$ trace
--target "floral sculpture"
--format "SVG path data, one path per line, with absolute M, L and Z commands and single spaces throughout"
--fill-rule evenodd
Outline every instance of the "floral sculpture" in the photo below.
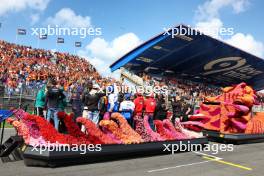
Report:
M 264 133 L 264 114 L 262 113 L 252 114 L 252 107 L 257 104 L 255 92 L 252 88 L 244 83 L 239 84 L 231 87 L 227 87 L 223 89 L 223 93 L 221 95 L 214 97 L 207 97 L 205 102 L 201 104 L 198 115 L 193 115 L 189 120 L 200 120 L 203 124 L 203 128 L 210 130 L 218 131 L 222 133 L 238 133 L 257 134 Z
M 149 117 L 147 116 L 142 117 L 138 116 L 135 117 L 136 126 L 136 130 L 132 129 L 125 118 L 120 113 L 113 113 L 103 120 L 101 120 L 98 126 L 88 119 L 80 117 L 75 120 L 86 127 L 86 133 L 82 132 L 77 124 L 73 120 L 73 114 L 67 114 L 63 112 L 59 112 L 58 115 L 59 119 L 65 124 L 67 130 L 67 134 L 59 133 L 50 122 L 43 118 L 38 116 L 29 114 L 21 110 L 18 110 L 14 112 L 15 117 L 9 118 L 8 117 L 7 122 L 13 125 L 17 130 L 19 135 L 23 137 L 25 144 L 35 146 L 53 144 L 67 144 L 71 145 L 92 144 L 136 144 L 144 142 L 148 142 L 172 140 L 185 139 L 189 136 L 184 134 L 180 130 L 176 129 L 169 120 L 155 121 L 157 132 L 153 131 L 148 123 Z
M 76 121 L 82 124 L 86 127 L 86 130 L 88 134 L 87 134 L 90 138 L 94 138 L 100 141 L 101 144 L 115 144 L 116 142 L 116 141 L 112 139 L 112 138 L 101 131 L 91 120 L 83 118 L 84 117 L 78 117 Z
M 161 120 L 154 120 L 154 123 L 156 127 L 157 131 L 160 135 L 161 137 L 167 140 L 173 140 L 177 138 L 170 132 L 171 131 L 165 129 Z
M 135 130 L 139 135 L 140 133 L 141 138 L 145 141 L 143 142 L 151 142 L 152 139 L 150 134 L 148 133 L 147 132 L 145 127 L 144 126 L 144 120 L 141 116 L 137 115 L 134 117 L 135 125 Z
M 165 141 L 166 139 L 162 137 L 159 133 L 153 131 L 150 126 L 148 120 L 149 122 L 149 116 L 145 115 L 144 118 L 144 122 L 143 120 L 144 127 L 146 131 L 151 137 L 151 141 Z
M 51 143 L 55 143 L 57 142 L 61 144 L 92 144 L 90 143 L 92 142 L 85 138 L 82 138 L 74 137 L 78 135 L 76 134 L 72 135 L 68 134 L 63 134 L 58 132 L 53 126 L 53 125 L 43 118 L 38 116 L 27 114 L 28 115 L 24 116 L 23 120 L 35 122 L 39 129 L 41 136 L 46 140 L 44 141 L 48 141 Z
M 119 113 L 114 113 L 111 115 L 111 119 L 116 120 L 121 130 L 121 132 L 130 137 L 131 140 L 135 141 L 135 143 L 139 143 L 143 142 L 143 141 L 140 135 L 135 131 L 134 131 L 128 123 L 126 119 Z

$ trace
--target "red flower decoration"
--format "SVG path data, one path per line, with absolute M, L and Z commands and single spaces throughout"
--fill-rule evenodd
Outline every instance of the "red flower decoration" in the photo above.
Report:
M 83 118 L 84 117 L 80 117 L 76 119 L 76 121 L 84 125 L 88 134 L 89 139 L 94 139 L 92 140 L 98 139 L 96 140 L 101 141 L 102 144 L 115 144 L 116 142 L 116 141 L 112 139 L 101 131 L 91 120 Z
M 28 114 L 24 116 L 23 120 L 35 122 L 39 128 L 39 130 L 45 141 L 49 141 L 51 143 L 55 143 L 57 142 L 61 144 L 71 144 L 69 145 L 75 144 L 79 144 L 77 145 L 84 144 L 91 144 L 91 142 L 89 140 L 81 138 L 82 139 L 80 139 L 68 134 L 62 134 L 57 131 L 47 120 L 41 117 L 33 115 Z
M 161 136 L 162 137 L 166 139 L 167 140 L 173 140 L 176 138 L 169 132 L 170 131 L 165 129 L 161 120 L 154 120 L 154 123 L 156 127 L 157 131 Z
M 174 137 L 176 139 L 187 139 L 188 137 L 184 134 L 178 131 L 177 131 L 172 122 L 168 119 L 165 119 L 161 122 L 163 122 L 163 126 L 167 133 Z
M 144 118 L 144 127 L 146 131 L 151 137 L 151 141 L 162 141 L 167 140 L 161 136 L 160 135 L 160 134 L 153 131 L 150 126 L 148 120 L 149 120 L 149 116 L 145 115 Z

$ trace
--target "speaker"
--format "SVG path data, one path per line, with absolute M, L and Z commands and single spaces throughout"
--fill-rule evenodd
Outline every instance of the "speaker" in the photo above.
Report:
M 23 159 L 21 150 L 19 149 L 23 144 L 23 138 L 20 136 L 11 136 L 10 138 L 5 141 L 1 146 L 0 144 L 0 156 L 2 161 L 5 162 L 15 161 Z

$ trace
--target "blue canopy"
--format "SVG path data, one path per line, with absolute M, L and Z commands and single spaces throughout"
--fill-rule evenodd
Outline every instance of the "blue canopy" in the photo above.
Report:
M 223 86 L 236 84 L 244 81 L 258 90 L 264 88 L 264 64 L 264 60 L 230 45 L 201 33 L 185 25 L 180 25 L 167 31 L 162 33 L 137 47 L 116 61 L 110 66 L 112 72 L 122 67 L 123 67 L 135 73 L 147 72 L 148 73 L 176 77 L 178 78 L 191 80 L 197 82 L 202 82 L 214 85 Z M 181 30 L 182 28 L 190 32 L 188 34 L 178 33 L 174 33 Z

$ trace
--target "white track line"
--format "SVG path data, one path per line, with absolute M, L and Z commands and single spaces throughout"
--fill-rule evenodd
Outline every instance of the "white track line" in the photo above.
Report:
M 193 153 L 204 156 L 210 157 L 216 160 L 221 160 L 224 159 L 213 155 L 208 154 L 199 152 L 191 152 Z
M 210 162 L 210 161 L 214 161 L 212 160 L 206 160 L 208 161 L 204 161 L 193 163 L 181 165 L 170 167 L 163 168 L 151 170 L 147 171 L 148 173 L 162 171 L 166 170 L 173 169 L 177 168 L 190 166 L 197 165 Z M 192 152 L 198 155 L 206 156 L 212 158 L 216 160 L 221 160 L 224 158 L 217 157 L 213 155 L 208 154 L 199 152 Z
M 146 171 L 149 173 L 161 171 L 172 169 L 183 167 L 197 165 L 205 163 L 212 162 L 212 160 L 207 160 L 209 161 L 205 161 L 193 163 L 182 165 L 181 165 L 170 167 L 169 167 L 158 169 Z

